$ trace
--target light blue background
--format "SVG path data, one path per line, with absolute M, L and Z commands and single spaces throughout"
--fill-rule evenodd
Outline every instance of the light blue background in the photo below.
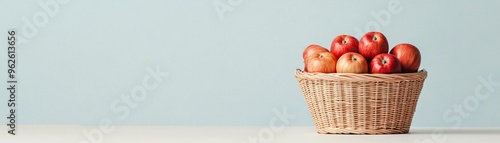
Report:
M 215 0 L 193 1 L 135 1 L 118 2 L 102 1 L 69 1 L 65 4 L 59 4 L 59 11 L 52 17 L 48 17 L 48 23 L 38 28 L 38 32 L 18 48 L 19 58 L 18 73 L 19 81 L 18 110 L 19 124 L 68 124 L 97 125 L 101 119 L 111 119 L 114 125 L 187 125 L 202 126 L 221 125 L 266 126 L 274 115 L 273 110 L 286 108 L 288 113 L 296 116 L 288 125 L 313 125 L 305 103 L 294 76 L 294 69 L 303 67 L 301 58 L 302 50 L 308 45 L 314 43 L 329 47 L 334 36 L 341 34 L 357 35 L 356 27 L 365 32 L 365 26 L 376 21 L 373 12 L 387 11 L 390 1 L 335 1 L 329 0 L 307 1 L 303 0 L 259 1 L 244 0 L 223 14 L 223 21 L 219 18 L 213 4 Z M 453 127 L 457 121 L 449 121 L 442 117 L 448 111 L 453 111 L 453 105 L 463 105 L 474 97 L 476 87 L 481 86 L 480 77 L 487 78 L 491 74 L 492 80 L 500 82 L 500 42 L 499 38 L 500 28 L 500 2 L 487 0 L 477 1 L 455 0 L 427 1 L 399 1 L 402 11 L 392 14 L 388 25 L 381 25 L 380 29 L 387 37 L 391 46 L 403 42 L 409 42 L 419 47 L 422 54 L 421 68 L 425 68 L 429 73 L 419 101 L 412 125 L 421 127 L 438 126 Z M 146 68 L 157 66 L 169 75 L 155 90 L 149 91 L 146 99 L 138 104 L 124 120 L 118 118 L 121 114 L 111 110 L 112 102 L 142 83 L 143 78 L 148 75 Z M 466 112 L 469 116 L 460 117 L 454 112 L 447 117 L 458 117 L 462 121 L 458 127 L 500 127 L 500 86 L 495 88 L 488 100 L 478 100 L 477 108 Z M 1 6 L 0 25 L 3 35 L 10 28 L 22 29 L 24 17 L 32 22 L 34 14 L 44 11 L 40 4 L 49 0 L 32 1 L 3 1 Z M 1 95 L 0 117 L 7 117 L 6 95 Z M 6 73 L 6 62 L 0 62 L 1 71 Z M 6 50 L 2 48 L 0 55 L 7 55 Z M 227 4 L 226 0 L 219 1 Z

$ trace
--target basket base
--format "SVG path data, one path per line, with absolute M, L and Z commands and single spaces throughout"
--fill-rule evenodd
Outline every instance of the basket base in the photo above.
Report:
M 316 129 L 316 131 L 320 134 L 405 134 L 409 132 L 409 129 L 360 129 L 356 130 L 352 129 L 348 129 L 330 128 L 324 128 L 320 129 Z

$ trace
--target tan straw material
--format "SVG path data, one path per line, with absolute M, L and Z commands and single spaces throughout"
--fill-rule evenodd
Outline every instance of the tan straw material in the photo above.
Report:
M 324 73 L 307 73 L 297 68 L 295 76 L 299 84 L 304 96 L 309 110 L 318 133 L 327 134 L 389 134 L 408 133 L 423 84 L 427 76 L 427 72 L 425 69 L 415 73 L 391 74 L 374 74 Z

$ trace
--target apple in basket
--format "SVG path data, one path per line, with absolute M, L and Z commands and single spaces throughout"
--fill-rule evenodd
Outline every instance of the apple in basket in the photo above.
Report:
M 360 54 L 352 52 L 348 52 L 344 54 L 337 60 L 337 63 L 336 67 L 337 73 L 368 73 L 368 64 L 364 57 Z
M 358 41 L 355 37 L 348 35 L 339 35 L 333 39 L 330 49 L 330 51 L 334 56 L 339 58 L 340 57 L 345 53 L 349 52 L 353 52 L 358 53 Z
M 305 62 L 305 71 L 307 72 L 316 73 L 320 72 L 321 73 L 332 73 L 336 72 L 336 64 L 337 60 L 333 54 L 329 52 L 319 52 L 321 53 L 317 53 L 309 57 Z
M 383 53 L 388 53 L 388 42 L 386 38 L 382 33 L 378 32 L 367 32 L 359 41 L 359 45 L 358 49 L 360 54 L 364 56 L 367 61 L 371 61 L 376 55 Z
M 380 74 L 401 73 L 402 69 L 399 61 L 394 55 L 390 54 L 387 54 L 383 53 L 385 54 L 380 54 L 374 57 L 370 63 L 370 73 L 379 74 Z
M 312 56 L 317 53 L 322 52 L 327 52 L 329 51 L 325 48 L 319 45 L 315 44 L 310 44 L 312 45 L 307 46 L 303 52 L 303 56 L 304 64 L 306 64 L 306 59 L 307 59 L 311 56 Z M 304 68 L 305 71 L 308 71 L 306 65 Z
M 421 56 L 419 51 L 418 48 L 411 44 L 407 43 L 402 43 L 393 47 L 390 53 L 397 57 L 401 64 L 402 70 L 402 72 L 417 72 L 419 68 L 421 61 Z

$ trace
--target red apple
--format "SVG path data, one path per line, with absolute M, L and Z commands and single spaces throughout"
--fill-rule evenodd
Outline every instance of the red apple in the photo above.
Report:
M 336 57 L 340 57 L 345 53 L 350 52 L 354 52 L 358 53 L 358 41 L 355 37 L 348 35 L 339 35 L 333 39 L 330 49 L 330 52 Z
M 364 56 L 366 60 L 370 61 L 377 55 L 383 53 L 388 53 L 388 42 L 386 38 L 382 33 L 378 32 L 368 32 L 360 39 L 358 49 L 360 54 Z
M 368 64 L 364 57 L 360 54 L 352 52 L 348 52 L 344 54 L 337 60 L 337 63 L 336 67 L 337 73 L 368 73 Z
M 401 73 L 402 69 L 399 61 L 394 55 L 390 54 L 387 54 L 383 53 L 385 54 L 380 54 L 375 56 L 370 63 L 370 71 L 371 73 L 380 74 Z
M 333 54 L 329 52 L 319 52 L 321 53 L 317 53 L 309 57 L 305 62 L 305 71 L 308 72 L 315 73 L 319 72 L 324 73 L 332 73 L 336 72 L 336 64 L 337 60 Z
M 407 43 L 402 43 L 393 47 L 390 53 L 397 57 L 401 64 L 402 70 L 402 72 L 417 72 L 419 68 L 421 61 L 421 55 L 418 49 L 418 48 L 411 44 Z
M 323 52 L 327 52 L 329 51 L 325 48 L 319 45 L 315 44 L 310 44 L 312 45 L 307 46 L 303 52 L 304 65 L 305 63 L 306 65 L 306 59 L 307 59 L 311 56 L 312 56 L 317 53 Z M 308 71 L 307 66 L 305 66 L 304 69 L 306 71 Z
M 325 48 L 319 45 L 315 44 L 310 44 L 312 45 L 307 46 L 303 52 L 303 58 L 304 60 L 308 58 L 310 56 L 314 55 L 316 53 L 323 52 L 327 52 L 329 51 Z

